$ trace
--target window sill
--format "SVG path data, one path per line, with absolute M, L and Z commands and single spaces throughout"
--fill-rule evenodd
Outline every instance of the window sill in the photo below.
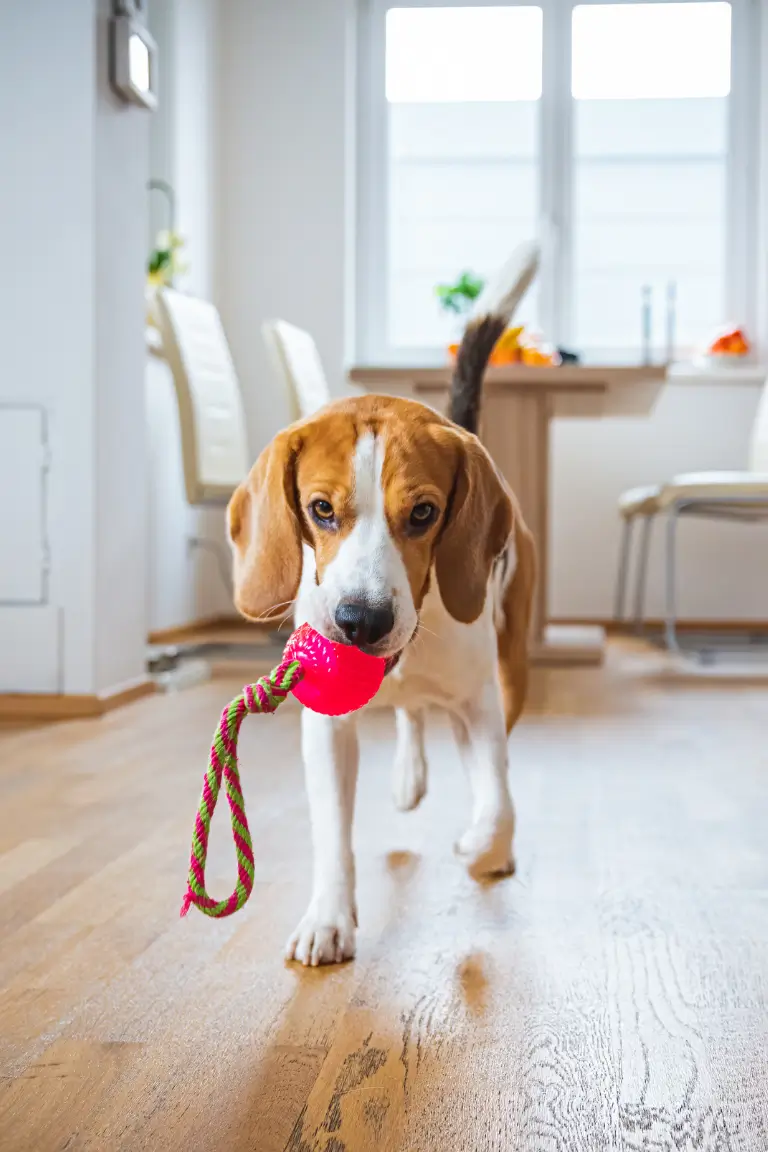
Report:
M 762 386 L 768 377 L 768 367 L 757 363 L 726 365 L 728 364 L 711 364 L 704 361 L 677 362 L 668 368 L 667 382 L 673 384 L 738 384 Z

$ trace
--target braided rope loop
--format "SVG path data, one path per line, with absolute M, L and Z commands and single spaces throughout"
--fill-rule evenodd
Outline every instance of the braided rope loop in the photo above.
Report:
M 254 862 L 251 838 L 245 812 L 245 804 L 241 789 L 237 750 L 240 728 L 246 713 L 273 713 L 303 677 L 302 665 L 296 660 L 286 660 L 253 685 L 248 685 L 224 710 L 213 738 L 208 765 L 194 826 L 187 890 L 181 908 L 181 917 L 185 916 L 193 903 L 209 917 L 219 918 L 229 916 L 243 907 L 251 893 L 254 881 Z M 235 889 L 227 899 L 216 901 L 208 895 L 205 886 L 205 870 L 211 822 L 223 779 L 229 806 L 238 867 L 238 877 Z

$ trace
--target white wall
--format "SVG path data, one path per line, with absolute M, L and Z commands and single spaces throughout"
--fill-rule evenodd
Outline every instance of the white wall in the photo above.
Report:
M 217 90 L 218 0 L 176 0 L 172 66 L 174 126 L 172 140 L 173 182 L 177 193 L 178 229 L 188 239 L 184 257 L 189 261 L 189 271 L 182 283 L 186 290 L 210 300 L 215 294 L 215 200 L 217 185 L 215 134 L 215 120 L 218 103 Z
M 169 181 L 176 194 L 176 227 L 186 240 L 183 258 L 189 267 L 176 286 L 217 303 L 215 201 L 217 182 L 215 136 L 218 24 L 218 0 L 156 0 L 150 9 L 150 28 L 159 46 L 159 108 L 151 132 L 151 176 Z M 184 494 L 177 407 L 171 374 L 165 365 L 149 358 L 146 364 L 146 413 L 148 444 L 148 630 L 168 629 L 231 611 L 231 595 L 211 550 L 190 548 L 190 539 L 199 539 L 223 549 L 224 564 L 228 564 L 223 511 L 190 509 Z M 167 205 L 161 194 L 154 191 L 151 202 L 152 239 L 157 229 L 168 227 Z
M 315 336 L 332 391 L 342 391 L 344 361 L 351 337 L 351 247 L 354 235 L 354 0 L 313 0 L 312 4 L 274 0 L 229 0 L 221 6 L 219 107 L 218 116 L 220 190 L 218 208 L 220 255 L 219 304 L 244 388 L 251 444 L 254 456 L 288 418 L 288 403 L 273 379 L 260 334 L 261 321 L 278 315 L 310 331 Z
M 756 267 L 758 284 L 757 303 L 757 318 L 759 349 L 762 360 L 768 363 L 768 6 L 764 2 L 760 7 L 759 51 L 761 66 L 759 72 L 758 113 L 758 138 L 759 144 L 757 208 L 758 222 L 758 233 L 756 239 Z
M 144 399 L 143 395 L 145 311 L 144 307 L 150 114 L 126 105 L 111 91 L 108 78 L 109 19 L 112 11 L 111 0 L 100 0 L 96 33 L 97 85 L 95 112 L 95 321 L 96 355 L 93 403 L 95 407 L 95 612 L 98 623 L 95 636 L 95 688 L 100 690 L 138 678 L 145 672 L 146 613 L 146 476 Z
M 75 0 L 66 6 L 43 0 L 4 6 L 0 42 L 0 73 L 6 93 L 13 93 L 13 115 L 4 116 L 0 125 L 0 241 L 5 273 L 0 279 L 1 402 L 41 404 L 49 417 L 52 458 L 47 525 L 53 563 L 48 608 L 0 608 L 0 687 L 24 689 L 90 691 L 94 676 L 93 568 L 90 563 L 95 532 L 92 514 L 93 414 L 90 402 L 93 377 L 94 144 L 92 126 L 95 85 L 94 0 Z M 28 475 L 18 475 L 13 490 L 0 492 L 0 500 L 23 501 L 30 490 Z M 14 564 L 14 542 L 3 540 L 2 565 Z M 34 647 L 35 660 L 22 668 L 18 653 L 29 644 Z
M 173 133 L 174 53 L 167 48 L 173 41 L 174 33 L 175 3 L 171 0 L 150 0 L 147 18 L 148 27 L 158 47 L 158 64 L 156 78 L 158 101 L 150 126 L 149 153 L 150 176 L 171 182 L 173 175 Z M 156 190 L 149 194 L 148 227 L 146 241 L 148 251 L 152 247 L 158 232 L 168 228 L 170 224 L 168 202 L 163 192 Z
M 612 615 L 620 526 L 615 507 L 622 490 L 641 484 L 658 483 L 678 472 L 746 468 L 748 459 L 750 434 L 761 391 L 760 384 L 670 383 L 665 387 L 650 418 L 554 421 L 552 441 L 552 507 L 549 598 L 550 612 L 554 617 L 603 619 Z M 679 612 L 688 619 L 768 619 L 768 526 L 740 526 L 688 520 L 680 528 Z M 649 571 L 647 613 L 654 618 L 663 615 L 662 523 L 656 527 Z
M 0 45 L 0 71 L 6 92 L 13 92 L 13 113 L 0 124 L 0 245 L 7 273 L 0 282 L 0 329 L 3 350 L 0 403 L 38 405 L 44 409 L 50 428 L 50 467 L 45 525 L 51 564 L 47 605 L 0 608 L 0 690 L 95 692 L 143 673 L 143 503 L 135 488 L 141 482 L 143 430 L 140 418 L 143 351 L 140 284 L 144 234 L 147 114 L 114 105 L 105 88 L 107 0 L 73 0 L 65 5 L 48 0 L 4 6 Z M 0 491 L 0 501 L 30 502 L 29 515 L 36 515 L 40 456 L 23 461 L 33 472 L 18 471 L 13 488 Z M 14 541 L 3 540 L 2 565 L 15 563 Z
M 179 279 L 178 287 L 206 298 L 214 295 L 215 218 L 214 211 L 217 176 L 215 164 L 215 139 L 218 24 L 218 0 L 153 0 L 149 7 L 149 28 L 158 46 L 158 108 L 152 119 L 149 144 L 151 177 L 170 183 L 176 195 L 176 229 L 185 237 L 186 247 L 182 255 L 190 270 Z M 157 232 L 169 226 L 168 203 L 162 191 L 152 191 L 150 199 L 149 242 L 153 243 Z

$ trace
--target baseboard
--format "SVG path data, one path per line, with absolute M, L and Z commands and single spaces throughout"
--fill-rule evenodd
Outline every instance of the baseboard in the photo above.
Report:
M 142 677 L 134 681 L 99 694 L 5 693 L 0 694 L 0 720 L 17 720 L 30 722 L 100 717 L 113 710 L 155 693 L 155 684 L 150 677 Z
M 156 690 L 156 685 L 150 676 L 143 675 L 135 680 L 108 690 L 97 695 L 100 710 L 99 714 L 104 714 L 135 701 L 154 694 Z
M 157 632 L 150 635 L 149 642 L 159 648 L 166 646 L 178 648 L 211 645 L 259 647 L 263 645 L 274 647 L 274 636 L 275 628 L 251 622 L 239 616 L 223 615 L 201 624 L 191 624 L 182 628 L 161 633 Z M 282 633 L 285 643 L 292 630 L 290 625 L 285 624 Z
M 151 631 L 148 637 L 149 644 L 155 645 L 188 643 L 197 639 L 201 633 L 224 627 L 228 627 L 241 621 L 240 617 L 233 615 L 218 614 L 200 618 L 178 626 Z
M 677 629 L 680 633 L 723 632 L 746 632 L 758 634 L 768 634 L 768 619 L 757 620 L 697 619 L 685 619 L 677 621 Z M 598 626 L 604 628 L 608 635 L 620 635 L 632 630 L 634 626 L 634 620 L 617 621 L 612 618 L 558 618 L 550 619 L 549 624 L 561 626 Z M 666 623 L 660 618 L 647 618 L 642 626 L 650 631 L 662 631 Z

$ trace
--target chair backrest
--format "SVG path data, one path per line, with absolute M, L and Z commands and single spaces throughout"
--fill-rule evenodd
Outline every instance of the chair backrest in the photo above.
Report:
M 172 373 L 178 402 L 186 494 L 190 505 L 224 503 L 247 474 L 250 466 L 242 395 L 218 311 L 211 303 L 166 288 L 157 294 L 157 316 L 163 344 L 163 352 Z
M 264 323 L 262 329 L 265 342 L 288 395 L 292 421 L 311 415 L 332 399 L 316 345 L 310 334 L 283 320 L 272 320 Z
M 751 471 L 768 474 L 768 380 L 764 383 L 751 435 L 750 458 L 749 466 Z

